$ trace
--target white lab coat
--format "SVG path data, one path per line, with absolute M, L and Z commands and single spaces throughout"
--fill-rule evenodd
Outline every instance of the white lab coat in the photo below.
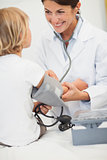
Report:
M 71 115 L 78 110 L 84 109 L 88 109 L 105 108 L 107 107 L 107 33 L 101 30 L 94 27 L 85 20 L 84 20 L 77 38 L 72 48 L 72 44 L 67 47 L 67 49 L 72 60 L 72 63 L 71 68 L 69 72 L 63 81 L 67 81 L 71 82 L 79 78 L 87 82 L 89 87 L 86 90 L 89 94 L 91 100 L 89 102 L 85 101 L 77 101 L 67 102 L 68 106 L 68 110 L 64 111 Z M 62 54 L 64 51 L 62 44 L 62 43 L 59 39 L 55 37 L 53 31 L 49 31 L 47 32 L 46 32 L 42 35 L 38 44 L 36 47 L 35 58 L 33 56 L 33 60 L 39 63 L 45 70 L 50 69 L 51 69 L 56 73 L 59 78 L 59 80 L 67 69 L 69 63 L 69 59 L 65 60 L 64 55 Z M 56 112 L 60 112 L 58 107 L 58 109 L 55 109 Z

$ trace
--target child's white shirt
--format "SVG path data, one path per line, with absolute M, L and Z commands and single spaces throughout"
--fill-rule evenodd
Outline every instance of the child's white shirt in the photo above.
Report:
M 37 86 L 44 74 L 44 72 L 39 65 L 36 64 L 27 60 L 23 59 L 17 55 L 11 54 L 12 55 L 1 56 L 0 59 L 0 142 L 13 146 L 22 146 L 30 143 L 38 139 L 38 138 L 40 134 L 40 127 L 37 123 L 37 121 L 34 116 L 32 112 L 33 107 L 34 105 L 30 95 L 31 95 L 32 86 Z

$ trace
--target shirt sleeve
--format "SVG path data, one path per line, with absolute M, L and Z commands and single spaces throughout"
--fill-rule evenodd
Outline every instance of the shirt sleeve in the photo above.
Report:
M 35 62 L 41 66 L 41 69 L 42 67 L 45 71 L 48 70 L 47 64 L 46 60 L 47 62 L 46 50 L 44 42 L 45 41 L 45 37 L 41 35 L 39 39 L 38 40 L 38 41 L 35 46 L 35 49 L 32 55 L 32 60 L 35 64 Z
M 26 80 L 28 83 L 32 83 L 30 84 L 36 87 L 39 83 L 42 77 L 44 76 L 45 72 L 38 64 L 28 61 L 26 61 L 26 65 L 25 69 L 26 67 L 25 74 Z

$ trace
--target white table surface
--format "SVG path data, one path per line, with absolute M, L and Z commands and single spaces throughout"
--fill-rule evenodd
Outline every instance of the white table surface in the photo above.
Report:
M 29 145 L 22 147 L 4 147 L 0 146 L 0 160 L 42 160 L 107 160 L 107 144 L 88 145 L 80 146 L 73 146 L 72 143 L 71 129 L 68 130 L 64 132 L 59 131 L 56 125 L 55 127 L 49 128 L 47 132 L 41 139 L 36 142 L 32 143 Z

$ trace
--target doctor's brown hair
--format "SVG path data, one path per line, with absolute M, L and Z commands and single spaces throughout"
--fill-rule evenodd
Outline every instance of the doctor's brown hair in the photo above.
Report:
M 0 9 L 0 56 L 2 56 L 8 54 L 15 54 L 20 53 L 23 47 L 23 42 L 25 41 L 25 37 L 27 36 L 28 25 L 28 21 L 29 19 L 27 15 L 21 10 L 19 8 L 14 7 L 10 7 L 6 8 Z
M 49 1 L 53 1 L 61 5 L 69 5 L 74 9 L 79 1 L 80 0 L 49 0 Z M 47 1 L 47 0 L 41 0 L 43 4 L 45 1 Z

